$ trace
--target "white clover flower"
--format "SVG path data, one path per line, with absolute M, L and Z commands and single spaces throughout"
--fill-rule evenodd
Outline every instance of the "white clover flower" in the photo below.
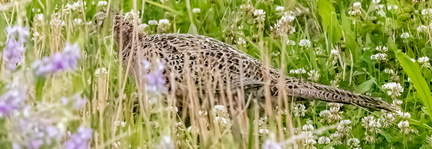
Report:
M 275 10 L 278 12 L 280 12 L 284 11 L 285 8 L 282 6 L 277 6 Z
M 372 60 L 382 61 L 386 61 L 387 59 L 387 55 L 384 53 L 377 53 L 379 54 L 375 54 L 370 57 Z
M 420 25 L 419 28 L 418 26 L 416 30 L 419 32 L 427 32 L 428 31 L 428 27 L 424 25 Z
M 391 82 L 387 83 L 383 85 L 382 86 L 383 89 L 387 91 L 387 95 L 388 95 L 394 98 L 397 97 L 399 97 L 404 90 L 404 88 L 399 84 L 401 83 L 394 82 Z
M 340 138 L 339 137 L 339 136 L 338 132 L 337 132 L 330 134 L 330 139 L 333 140 Z
M 349 120 L 343 120 L 338 124 L 343 125 L 350 125 L 351 123 L 351 121 Z
M 241 8 L 242 12 L 248 15 L 250 15 L 255 9 L 253 5 L 249 3 L 245 4 L 240 5 L 240 10 Z
M 376 142 L 375 137 L 376 139 L 376 136 L 368 134 L 368 132 L 365 132 L 365 136 L 364 139 L 367 143 L 372 144 Z
M 44 14 L 40 13 L 38 14 L 36 14 L 35 17 L 36 21 L 42 22 L 43 20 L 44 22 Z
M 423 66 L 420 67 L 425 68 L 429 68 L 431 66 L 429 62 L 430 59 L 429 58 L 425 56 L 426 57 L 422 57 L 418 58 L 417 62 Z
M 320 111 L 319 116 L 322 117 L 327 117 L 331 115 L 331 112 L 328 110 L 322 110 L 324 111 Z
M 306 70 L 302 68 L 298 68 L 300 69 L 296 69 L 290 70 L 290 73 L 295 74 L 305 74 L 306 72 Z
M 398 8 L 398 6 L 396 5 L 388 5 L 387 8 L 389 11 L 395 10 L 395 12 Z
M 169 25 L 170 23 L 168 19 L 160 19 L 158 25 Z
M 376 46 L 375 50 L 376 49 L 378 51 L 383 53 L 388 51 L 388 48 L 385 46 Z
M 73 21 L 76 25 L 80 25 L 83 24 L 83 20 L 79 18 L 75 18 Z
M 370 116 L 362 118 L 362 124 L 360 125 L 364 126 L 365 129 L 369 132 L 373 134 L 376 134 L 380 132 L 381 131 L 380 128 L 382 127 L 381 123 L 372 116 Z
M 314 148 L 314 144 L 316 144 L 317 143 L 315 139 L 309 138 L 304 140 L 304 144 L 305 148 Z
M 311 47 L 311 41 L 306 39 L 302 39 L 301 41 L 300 39 L 299 46 L 304 47 Z
M 356 138 L 350 138 L 350 140 L 349 138 L 347 142 L 348 146 L 350 146 L 352 148 L 354 148 L 359 147 L 360 141 Z
M 246 42 L 243 38 L 239 37 L 237 41 L 237 44 L 242 45 L 246 45 Z
M 423 9 L 421 12 L 421 14 L 428 17 L 432 15 L 432 9 L 430 8 L 426 9 Z
M 319 72 L 315 70 L 312 70 L 308 72 L 309 78 L 307 78 L 314 82 L 317 82 L 318 81 L 320 76 Z
M 403 119 L 409 119 L 411 117 L 410 113 L 406 112 L 397 111 L 397 114 Z
M 296 16 L 290 15 L 283 15 L 280 21 L 285 22 L 290 22 L 294 21 L 295 17 Z
M 102 7 L 107 5 L 109 3 L 106 1 L 99 1 L 97 5 L 97 6 Z
M 408 134 L 410 132 L 409 127 L 410 126 L 408 121 L 404 120 L 404 121 L 399 122 L 397 126 L 401 129 L 403 134 Z
M 130 20 L 134 20 L 134 19 L 136 16 L 139 20 L 140 11 L 136 11 L 132 10 L 130 12 L 126 12 L 125 15 L 125 19 Z
M 53 27 L 61 27 L 66 25 L 65 21 L 61 20 L 61 17 L 59 13 L 56 13 L 52 15 L 52 17 L 50 21 L 50 25 Z
M 158 25 L 158 21 L 156 20 L 149 20 L 148 23 L 150 25 Z
M 339 135 L 339 138 L 342 138 L 349 135 L 352 129 L 353 128 L 349 125 L 351 125 L 351 121 L 349 120 L 343 120 L 341 121 L 340 121 L 336 128 Z
M 420 63 L 428 63 L 429 62 L 429 58 L 425 56 L 424 57 L 420 57 L 417 61 Z
M 392 113 L 386 113 L 382 116 L 384 117 L 379 119 L 379 120 L 383 125 L 384 128 L 389 128 L 387 127 L 391 126 L 395 119 L 395 118 Z
M 366 128 L 369 128 L 369 124 L 370 122 L 375 120 L 373 116 L 369 116 L 362 118 L 361 122 L 362 120 L 362 124 L 361 125 Z
M 265 128 L 263 129 L 259 129 L 259 133 L 262 134 L 268 134 L 269 132 L 269 130 Z
M 201 9 L 199 8 L 194 8 L 193 7 L 192 12 L 198 14 L 196 13 L 201 13 Z
M 303 131 L 311 131 L 315 130 L 313 125 L 311 124 L 305 124 L 307 125 L 303 125 L 302 128 Z
M 396 72 L 394 70 L 386 68 L 385 70 L 384 68 L 384 73 L 391 74 L 396 74 Z
M 410 38 L 410 34 L 406 32 L 404 33 L 402 33 L 400 37 L 405 39 Z
M 372 0 L 372 3 L 376 3 L 374 4 L 380 3 L 380 0 Z
M 381 4 L 379 5 L 377 5 L 375 9 L 381 10 L 385 8 L 385 6 Z
M 102 67 L 103 68 L 98 68 L 95 70 L 95 74 L 96 76 L 101 74 L 105 75 L 109 74 L 108 73 L 107 69 Z
M 339 108 L 343 106 L 343 104 L 337 103 L 328 103 L 326 104 L 330 107 L 334 107 Z M 339 109 L 338 108 L 338 110 L 339 110 Z
M 306 111 L 307 111 L 305 106 L 302 104 L 296 104 L 293 109 L 294 116 L 298 117 L 302 116 L 301 117 L 305 116 Z
M 338 56 L 339 54 L 339 50 L 333 49 L 330 51 L 330 55 L 333 56 Z
M 318 144 L 329 144 L 331 141 L 329 137 L 321 136 L 323 137 L 319 137 L 318 142 Z
M 287 14 L 284 14 L 281 18 L 281 19 L 277 21 L 277 23 L 273 24 L 275 25 L 270 27 L 271 31 L 277 36 L 275 37 L 286 36 L 286 34 L 292 34 L 296 31 L 294 27 L 291 25 L 293 20 L 295 19 L 295 16 Z
M 393 100 L 392 104 L 399 105 L 400 105 L 404 102 L 401 100 Z
M 263 9 L 258 9 L 254 11 L 253 14 L 256 18 L 254 19 L 259 22 L 264 22 L 266 13 Z
M 215 111 L 217 111 L 226 112 L 227 110 L 224 105 L 215 105 L 214 107 Z
M 171 24 L 170 23 L 168 19 L 160 19 L 158 25 L 158 27 L 157 28 L 159 32 L 167 32 L 165 31 L 169 30 Z
M 363 12 L 361 12 L 361 8 L 362 6 L 360 2 L 356 2 L 352 4 L 354 5 L 352 6 L 350 11 L 348 11 L 348 14 L 351 15 L 356 16 L 354 15 L 359 15 Z
M 360 2 L 357 2 L 353 3 L 353 9 L 361 9 L 362 5 Z
M 287 45 L 296 45 L 296 42 L 292 40 L 289 40 L 289 38 L 286 42 Z
M 370 121 L 368 125 L 369 129 L 370 127 L 370 132 L 372 132 L 377 133 L 381 131 L 380 129 L 382 125 L 380 125 L 382 124 L 378 122 L 380 121 L 374 120 L 372 121 Z
M 85 4 L 86 6 L 86 2 L 83 3 L 82 1 L 77 1 L 77 2 L 70 4 L 66 4 L 65 8 L 66 7 L 65 11 L 66 10 L 67 11 L 74 10 L 74 11 L 84 6 Z

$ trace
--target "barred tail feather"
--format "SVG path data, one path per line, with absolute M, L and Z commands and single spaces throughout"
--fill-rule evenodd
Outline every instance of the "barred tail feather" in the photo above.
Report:
M 374 109 L 383 109 L 390 112 L 394 110 L 390 104 L 380 99 L 371 97 L 364 95 L 336 88 L 329 86 L 313 83 L 307 82 L 299 82 L 293 81 L 295 82 L 287 81 L 290 82 L 286 84 L 288 95 L 295 97 L 310 99 L 316 99 L 328 102 L 332 102 L 348 104 L 357 105 L 363 107 Z

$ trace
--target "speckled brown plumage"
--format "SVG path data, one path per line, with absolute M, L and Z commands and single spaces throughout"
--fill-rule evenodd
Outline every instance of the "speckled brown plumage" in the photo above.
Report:
M 123 62 L 127 64 L 130 57 L 130 65 L 133 71 L 138 71 L 141 60 L 150 60 L 155 57 L 160 58 L 166 65 L 164 73 L 169 85 L 171 80 L 174 80 L 175 94 L 180 95 L 187 93 L 187 84 L 186 78 L 190 78 L 195 85 L 205 88 L 205 84 L 217 84 L 214 82 L 219 82 L 223 88 L 233 89 L 231 90 L 242 88 L 246 90 L 252 88 L 264 86 L 265 76 L 269 80 L 271 96 L 276 96 L 280 93 L 276 84 L 280 81 L 279 71 L 271 66 L 268 75 L 264 75 L 266 71 L 261 61 L 227 44 L 213 38 L 200 35 L 182 34 L 165 34 L 145 35 L 139 32 L 133 36 L 133 24 L 125 20 L 123 16 L 117 15 L 114 20 L 114 34 L 123 58 Z M 284 81 L 284 88 L 288 96 L 297 97 L 308 99 L 318 99 L 324 101 L 357 105 L 362 107 L 392 111 L 391 106 L 382 100 L 340 89 L 324 85 L 304 81 L 288 76 L 282 76 Z M 219 85 L 213 85 L 214 92 L 218 92 L 221 86 Z M 132 37 L 136 37 L 134 43 Z M 172 91 L 173 87 L 168 89 Z

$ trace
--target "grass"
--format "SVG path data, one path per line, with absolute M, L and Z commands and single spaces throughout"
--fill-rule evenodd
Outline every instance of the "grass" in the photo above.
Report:
M 431 34 L 432 1 L 383 0 L 378 3 L 368 0 L 351 1 L 315 0 L 270 0 L 234 1 L 230 0 L 176 1 L 139 1 L 135 0 L 99 2 L 90 0 L 80 1 L 42 1 L 8 0 L 0 2 L 0 29 L 5 31 L 0 33 L 0 48 L 5 52 L 7 41 L 11 39 L 6 33 L 6 26 L 24 26 L 29 28 L 30 35 L 24 44 L 26 49 L 24 58 L 16 70 L 8 69 L 4 57 L 0 69 L 0 113 L 0 148 L 10 148 L 20 146 L 24 148 L 63 148 L 75 136 L 70 134 L 85 134 L 84 128 L 91 128 L 91 137 L 84 137 L 84 146 L 91 148 L 268 148 L 278 146 L 293 148 L 432 148 L 431 95 L 432 74 L 429 60 L 432 56 Z M 117 54 L 117 46 L 109 23 L 100 27 L 95 24 L 94 14 L 108 8 L 125 12 L 138 11 L 140 22 L 149 26 L 140 29 L 147 34 L 168 33 L 187 33 L 204 35 L 218 39 L 235 47 L 280 69 L 284 74 L 381 98 L 400 110 L 397 114 L 383 111 L 374 111 L 350 105 L 330 104 L 318 101 L 289 102 L 286 96 L 277 97 L 280 105 L 276 108 L 268 104 L 260 105 L 258 100 L 251 98 L 242 91 L 238 95 L 224 96 L 208 95 L 204 98 L 211 104 L 210 109 L 199 104 L 200 89 L 190 84 L 187 97 L 177 97 L 171 93 L 165 94 L 147 92 L 140 82 L 126 73 L 130 68 L 121 64 Z M 35 75 L 33 62 L 62 51 L 68 42 L 77 44 L 81 54 L 77 69 L 55 72 L 41 76 Z M 6 97 L 12 86 L 24 89 L 25 101 L 18 103 L 19 96 Z M 283 16 L 293 16 L 294 20 L 285 22 L 279 31 L 276 26 Z M 161 25 L 151 25 L 150 20 L 159 21 L 166 18 L 170 23 L 166 28 Z M 17 106 L 10 115 L 4 114 L 2 107 Z M 232 104 L 232 100 L 247 99 L 236 108 Z M 177 108 L 176 101 L 186 102 L 187 106 Z M 78 107 L 80 99 L 85 99 L 86 104 Z M 259 13 L 258 9 L 262 9 L 265 14 Z M 265 101 L 272 100 L 267 95 Z

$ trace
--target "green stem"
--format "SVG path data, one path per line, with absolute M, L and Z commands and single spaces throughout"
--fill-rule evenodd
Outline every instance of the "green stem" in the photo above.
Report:
M 36 99 L 37 101 L 41 101 L 42 99 L 42 95 L 43 89 L 45 82 L 46 79 L 42 76 L 41 76 L 37 78 L 37 81 L 35 87 L 35 93 Z

